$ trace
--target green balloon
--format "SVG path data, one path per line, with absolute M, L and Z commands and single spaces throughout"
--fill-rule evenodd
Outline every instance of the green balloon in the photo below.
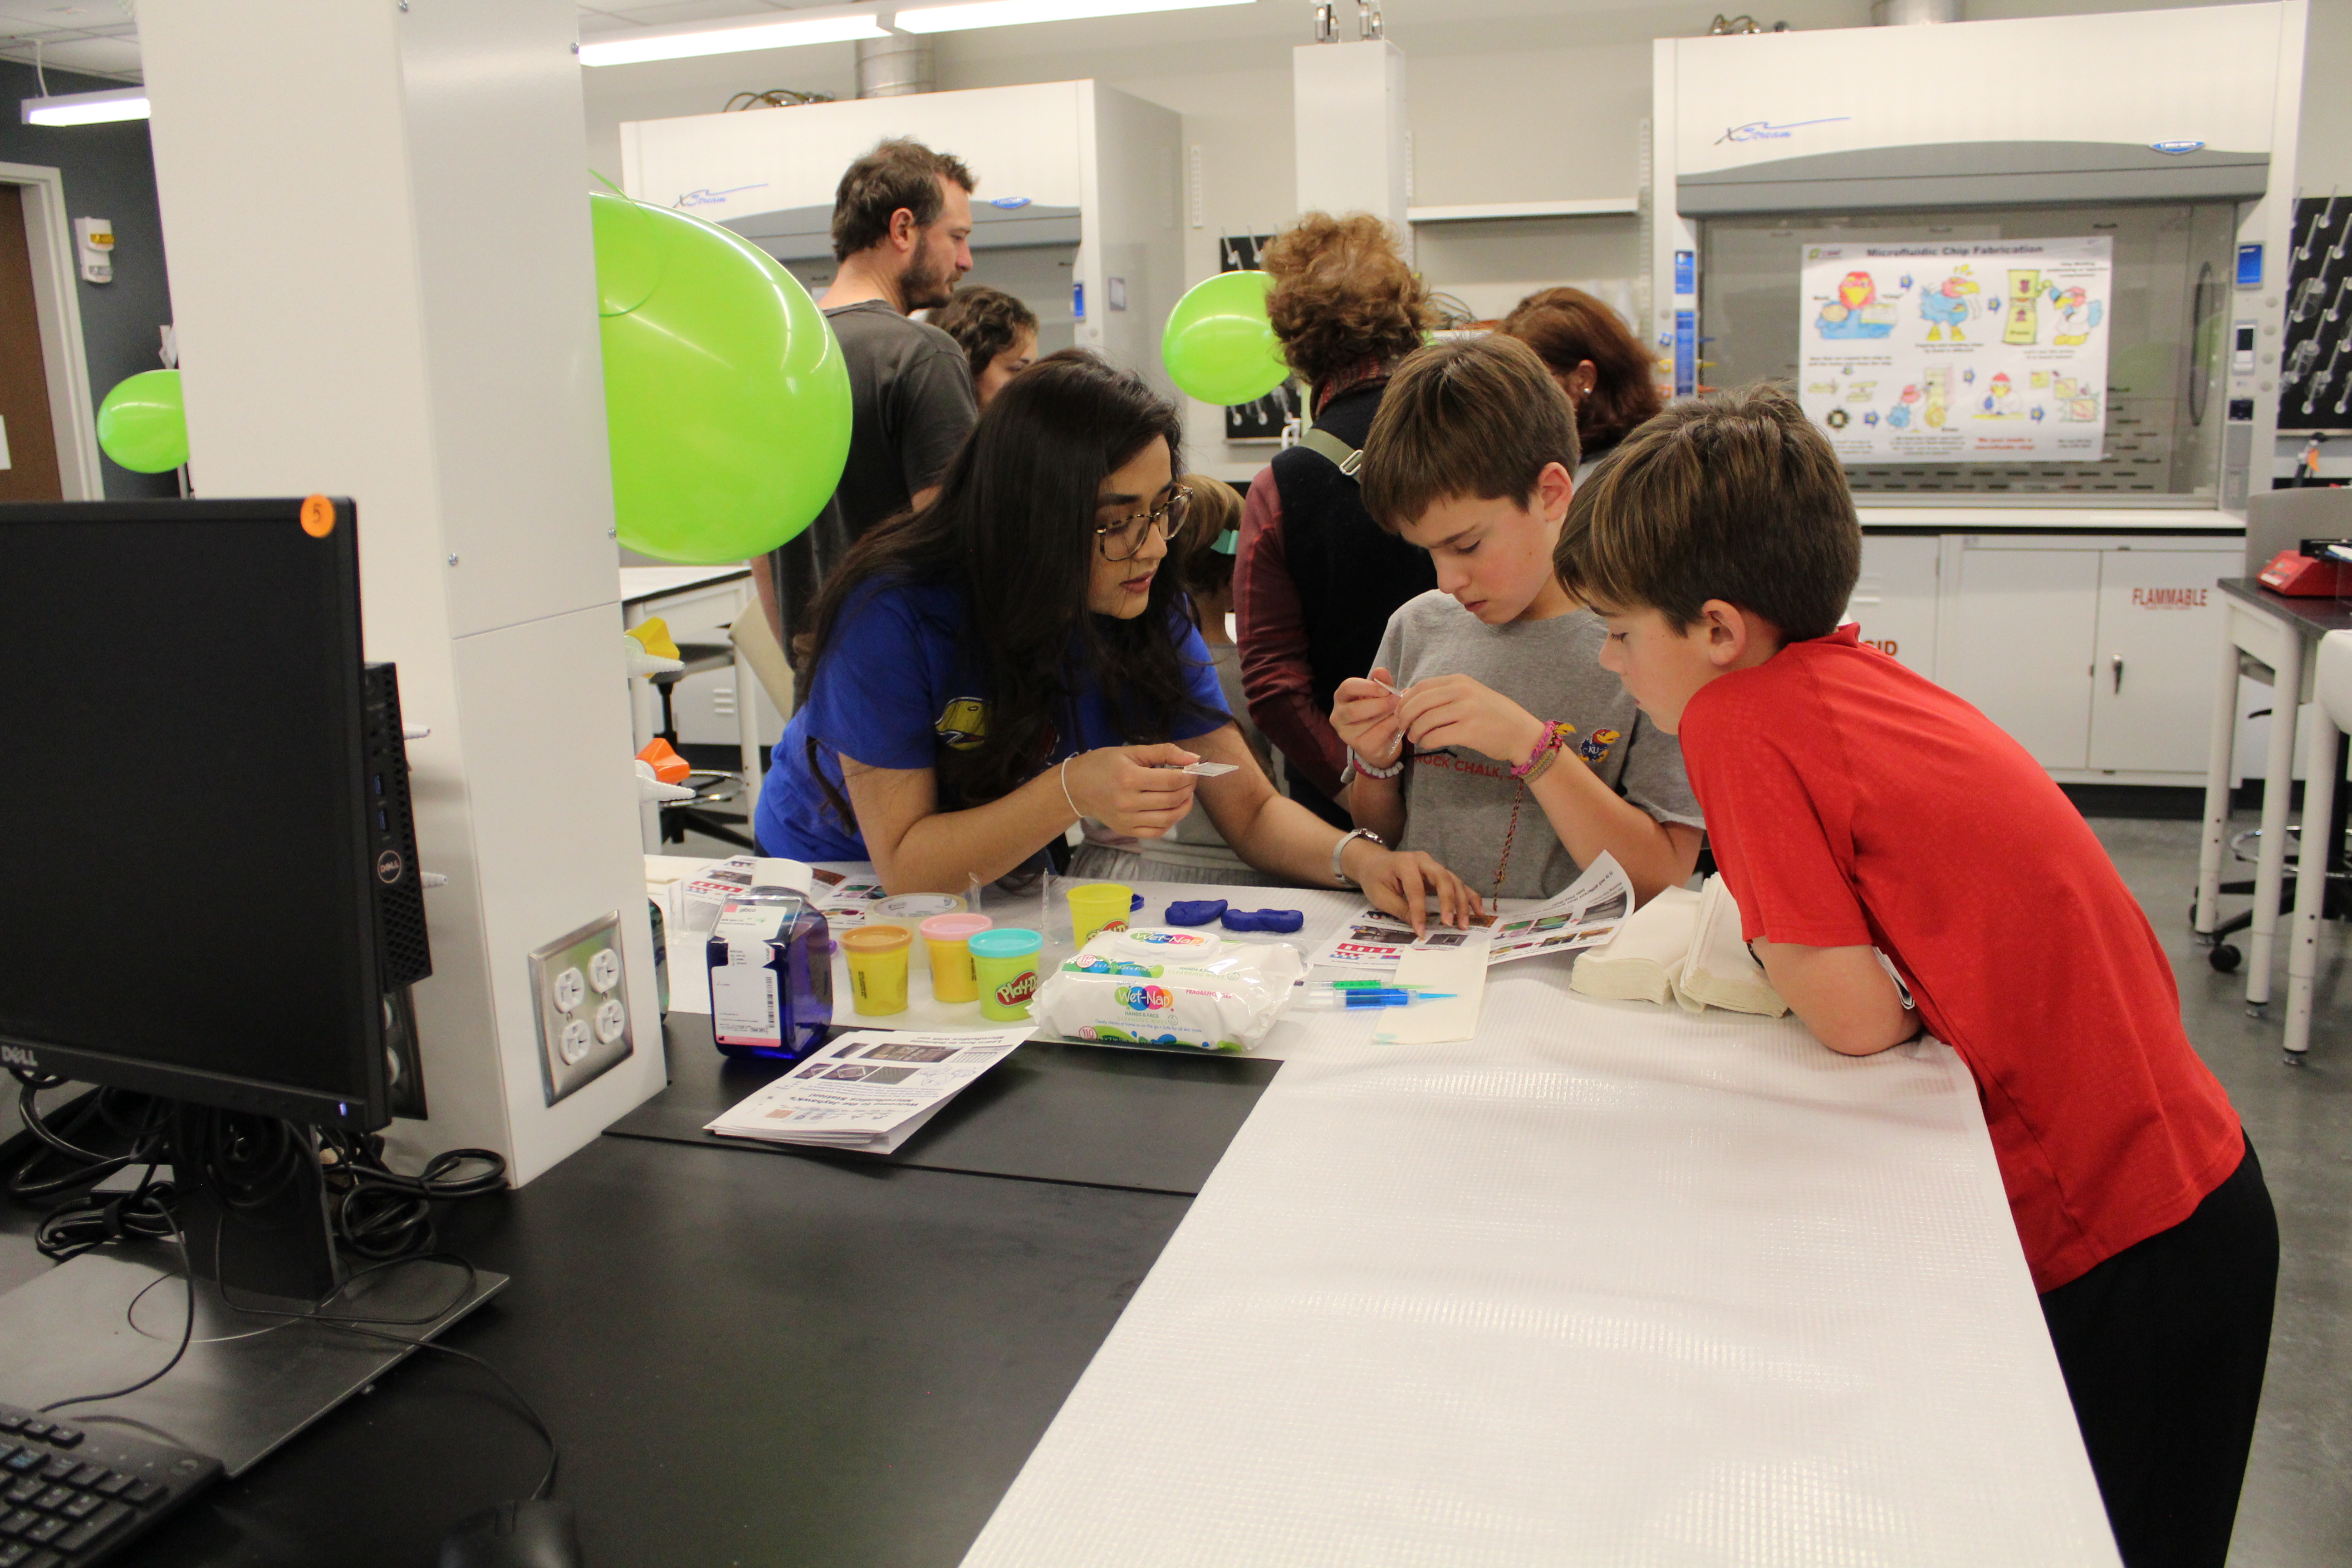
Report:
M 1228 405 L 1250 403 L 1272 391 L 1289 378 L 1290 370 L 1268 319 L 1266 300 L 1272 279 L 1262 271 L 1237 271 L 1214 275 L 1187 291 L 1173 309 L 1163 336 L 1163 361 L 1174 383 L 1188 395 L 1212 404 Z
M 823 509 L 839 482 L 849 444 L 852 404 L 845 363 L 831 329 L 802 285 L 766 254 L 738 235 L 681 214 L 592 192 L 609 442 L 618 540 L 635 552 L 681 563 L 715 564 L 757 556 L 800 534 Z
M 180 371 L 174 368 L 137 374 L 116 384 L 102 400 L 97 416 L 97 438 L 103 452 L 121 468 L 142 473 L 165 473 L 186 464 L 190 456 Z

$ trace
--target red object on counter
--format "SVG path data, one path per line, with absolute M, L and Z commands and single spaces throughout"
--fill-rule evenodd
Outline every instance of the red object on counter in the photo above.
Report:
M 2352 595 L 2352 569 L 2329 561 L 2316 559 L 2291 550 L 2280 552 L 2259 575 L 2259 582 L 2267 588 L 2284 596 L 2309 597 Z

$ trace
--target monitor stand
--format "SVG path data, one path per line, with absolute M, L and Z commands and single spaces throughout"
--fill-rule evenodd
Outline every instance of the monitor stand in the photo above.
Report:
M 508 1277 L 436 1256 L 350 1276 L 334 1261 L 314 1152 L 268 1205 L 227 1204 L 199 1179 L 181 1184 L 179 1211 L 194 1274 L 194 1328 L 184 1357 L 159 1381 L 121 1398 L 68 1406 L 55 1416 L 79 1426 L 119 1425 L 220 1459 L 232 1478 L 245 1471 L 506 1286 Z M 169 1241 L 89 1251 L 0 1296 L 0 1402 L 35 1409 L 52 1401 L 124 1387 L 152 1374 L 170 1359 L 186 1324 L 189 1298 L 176 1248 Z M 194 1174 L 202 1162 L 184 1156 L 173 1168 Z M 177 1151 L 194 1152 L 184 1136 Z

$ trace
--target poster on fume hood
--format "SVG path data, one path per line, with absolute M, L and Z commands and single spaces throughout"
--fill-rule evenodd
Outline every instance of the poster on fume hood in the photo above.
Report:
M 2098 237 L 2032 240 L 1806 244 L 1801 245 L 1799 401 L 1849 465 L 1906 461 L 2097 461 L 2104 453 L 2113 241 Z

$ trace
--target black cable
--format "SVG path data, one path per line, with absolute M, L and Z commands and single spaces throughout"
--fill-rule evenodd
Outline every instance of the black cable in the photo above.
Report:
M 196 1313 L 196 1283 L 184 1234 L 162 1200 L 153 1196 L 155 1188 L 164 1185 L 154 1181 L 157 1167 L 151 1163 L 138 1188 L 131 1195 L 132 1207 L 151 1203 L 170 1226 L 170 1235 L 179 1252 L 186 1296 L 186 1308 L 182 1336 L 171 1357 L 158 1370 L 131 1384 L 108 1392 L 74 1396 L 55 1401 L 41 1407 L 42 1415 L 71 1405 L 112 1400 L 148 1387 L 173 1371 L 184 1358 L 191 1343 Z
M 119 1170 L 155 1157 L 168 1108 L 147 1096 L 100 1089 L 81 1097 L 61 1111 L 44 1116 L 37 1104 L 37 1095 L 66 1081 L 14 1068 L 21 1085 L 18 1112 L 27 1132 L 40 1147 L 7 1176 L 5 1189 L 12 1201 L 34 1203 L 103 1180 Z M 129 1142 L 128 1152 L 118 1155 L 100 1154 L 76 1142 L 94 1119 Z M 37 1175 L 47 1163 L 69 1162 L 55 1175 Z M 129 1107 L 137 1110 L 136 1123 L 127 1122 L 118 1112 Z
M 312 1321 L 350 1333 L 390 1342 L 410 1350 L 429 1351 L 471 1363 L 489 1374 L 500 1385 L 548 1447 L 548 1466 L 531 1496 L 540 1500 L 551 1497 L 560 1464 L 560 1447 L 548 1424 L 537 1409 L 496 1366 L 482 1358 L 431 1341 L 412 1339 L 383 1331 L 367 1324 L 404 1325 L 436 1321 L 470 1295 L 478 1275 L 470 1261 L 454 1254 L 426 1254 L 395 1260 L 356 1273 L 326 1300 L 331 1300 L 363 1275 L 400 1264 L 431 1260 L 454 1261 L 467 1269 L 467 1281 L 458 1297 L 433 1319 L 416 1320 L 372 1319 L 241 1306 L 224 1298 L 226 1304 L 240 1314 Z
M 320 1130 L 320 1156 L 330 1189 L 339 1194 L 332 1212 L 339 1237 L 353 1253 L 383 1261 L 433 1251 L 438 1241 L 431 1206 L 436 1203 L 483 1195 L 506 1189 L 506 1164 L 496 1152 L 478 1149 L 450 1150 L 434 1156 L 415 1177 L 393 1171 L 383 1160 L 381 1137 L 357 1135 L 338 1128 Z

